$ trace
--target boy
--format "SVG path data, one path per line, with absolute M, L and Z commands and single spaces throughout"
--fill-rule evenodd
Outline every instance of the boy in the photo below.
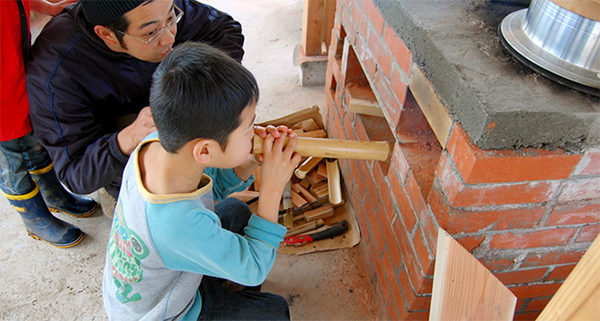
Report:
M 126 166 L 109 239 L 103 282 L 103 297 L 106 312 L 111 320 L 215 320 L 274 320 L 289 319 L 288 305 L 282 297 L 248 289 L 236 291 L 224 286 L 224 279 L 253 287 L 262 283 L 273 265 L 277 248 L 287 230 L 276 222 L 283 189 L 301 158 L 293 151 L 297 138 L 286 127 L 253 129 L 258 91 L 256 81 L 249 71 L 219 50 L 200 43 L 188 43 L 178 47 L 163 60 L 154 75 L 150 98 L 152 113 L 158 132 L 147 137 L 132 154 Z M 258 163 L 250 153 L 255 131 L 265 138 L 262 160 L 261 188 L 257 213 L 252 214 L 244 202 L 226 196 L 232 192 L 245 189 L 253 180 L 252 174 Z M 289 135 L 289 143 L 284 147 L 284 139 Z M 220 201 L 213 206 L 213 198 Z

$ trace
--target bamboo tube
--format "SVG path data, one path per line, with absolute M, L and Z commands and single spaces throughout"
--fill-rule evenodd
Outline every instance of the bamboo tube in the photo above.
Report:
M 327 159 L 326 163 L 328 178 L 328 187 L 329 201 L 332 205 L 336 206 L 342 204 L 343 200 L 341 190 L 341 183 L 338 163 L 337 159 Z
M 302 156 L 309 157 L 334 158 L 343 158 L 384 161 L 388 160 L 390 153 L 390 147 L 388 142 L 384 141 L 362 141 L 344 140 L 324 138 L 320 138 L 298 137 L 295 151 Z M 253 142 L 253 154 L 261 154 L 263 147 L 263 139 L 259 136 L 255 134 Z

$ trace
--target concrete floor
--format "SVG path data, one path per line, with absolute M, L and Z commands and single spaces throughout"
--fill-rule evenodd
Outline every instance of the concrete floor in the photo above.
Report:
M 100 213 L 84 219 L 76 219 L 60 213 L 56 216 L 80 227 L 87 235 L 81 244 L 71 249 L 58 249 L 27 237 L 19 217 L 3 197 L 0 201 L 0 251 L 5 254 L 0 257 L 0 320 L 106 320 L 101 297 L 101 279 L 110 220 Z M 257 121 L 271 119 L 315 104 L 323 106 L 325 99 L 322 87 L 298 87 L 297 67 L 292 64 L 293 49 L 301 40 L 302 0 L 213 0 L 207 2 L 228 13 L 242 23 L 246 38 L 244 63 L 255 75 L 258 80 L 261 90 Z M 368 281 L 356 248 L 347 249 L 296 256 L 279 256 L 271 273 L 263 286 L 263 290 L 279 294 L 287 298 L 290 304 L 292 320 L 371 320 L 375 318 L 374 292 Z

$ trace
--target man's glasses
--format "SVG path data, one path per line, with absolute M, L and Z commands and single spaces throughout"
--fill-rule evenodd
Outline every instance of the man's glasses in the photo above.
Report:
M 171 28 L 179 22 L 185 13 L 178 7 L 174 4 L 174 10 L 171 14 L 166 23 L 164 27 L 159 28 L 155 29 L 148 33 L 143 36 L 134 36 L 119 30 L 115 30 L 124 35 L 126 35 L 146 44 L 146 45 L 150 45 L 160 38 L 164 32 L 166 30 Z

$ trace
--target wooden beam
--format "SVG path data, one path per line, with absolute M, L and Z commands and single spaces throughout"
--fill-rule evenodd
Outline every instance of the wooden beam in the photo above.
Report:
M 327 55 L 327 52 L 331 37 L 331 30 L 333 26 L 335 14 L 335 0 L 305 0 L 303 7 L 302 45 L 302 49 L 305 56 L 316 56 Z
M 555 294 L 548 304 L 537 318 L 537 320 L 600 320 L 600 235 L 598 235 L 595 240 Z
M 447 233 L 441 227 L 438 231 L 438 236 L 431 306 L 429 321 L 438 320 L 512 320 L 516 303 L 516 297 L 488 270 L 473 256 Z

